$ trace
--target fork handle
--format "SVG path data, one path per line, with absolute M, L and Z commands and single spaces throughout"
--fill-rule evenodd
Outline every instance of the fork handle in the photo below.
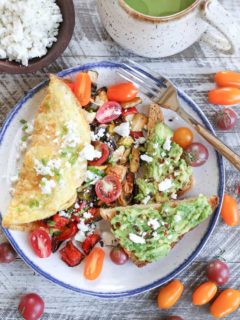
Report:
M 205 128 L 197 121 L 191 116 L 181 108 L 178 108 L 176 111 L 178 115 L 182 118 L 192 126 L 193 126 L 196 131 L 206 140 L 221 154 L 234 166 L 240 171 L 240 156 L 239 156 L 232 150 L 228 147 L 219 139 L 215 136 L 209 131 Z

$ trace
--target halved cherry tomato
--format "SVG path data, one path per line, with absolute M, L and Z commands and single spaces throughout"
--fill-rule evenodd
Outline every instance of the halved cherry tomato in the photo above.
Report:
M 237 123 L 238 117 L 237 113 L 231 109 L 229 108 L 224 108 L 224 109 L 216 113 L 216 123 L 219 128 L 223 130 L 229 130 L 234 128 Z
M 224 318 L 236 310 L 237 310 L 240 304 L 240 291 L 238 290 L 233 289 L 229 288 L 231 289 L 227 289 L 222 292 L 221 293 L 213 303 L 210 308 L 211 315 L 217 318 Z
M 129 82 L 125 83 L 122 83 L 115 85 L 109 87 L 107 93 L 108 99 L 111 100 L 121 102 L 127 102 L 132 100 L 137 96 L 138 92 L 138 90 L 133 83 Z
M 225 88 L 220 88 L 212 90 L 208 93 L 208 99 L 209 103 L 223 105 L 234 105 L 240 103 L 240 89 L 232 87 L 223 87 Z
M 100 200 L 107 204 L 115 201 L 120 196 L 122 189 L 121 183 L 117 177 L 112 175 L 107 175 L 101 180 L 99 180 L 96 182 L 95 189 L 97 196 Z
M 91 79 L 88 73 L 83 72 L 78 74 L 77 74 L 75 83 L 74 88 L 74 92 L 80 103 L 83 107 L 87 105 L 90 101 L 91 95 Z
M 216 83 L 219 87 L 233 87 L 240 88 L 240 73 L 232 71 L 221 71 L 216 74 L 214 79 Z
M 176 279 L 171 282 L 164 287 L 160 289 L 158 296 L 157 303 L 158 301 L 158 307 L 162 309 L 168 309 L 174 306 L 180 298 L 183 292 L 184 288 L 183 284 L 178 280 Z
M 131 135 L 133 139 L 138 139 L 142 137 L 143 137 L 143 132 L 141 131 L 130 131 L 130 137 Z
M 223 219 L 226 224 L 232 227 L 234 227 L 240 224 L 240 216 L 238 208 L 238 204 L 236 200 L 231 196 L 227 194 L 225 194 L 224 197 L 221 211 L 221 215 Z
M 30 242 L 33 249 L 37 256 L 41 258 L 46 258 L 50 256 L 51 254 L 51 239 L 49 235 L 45 230 L 41 229 L 35 229 L 30 235 Z
M 176 129 L 173 136 L 173 141 L 179 145 L 184 149 L 188 147 L 188 146 L 192 144 L 193 138 L 193 134 L 191 130 L 189 128 L 185 127 L 181 127 L 177 129 Z
M 96 244 L 100 241 L 101 237 L 97 234 L 92 234 L 88 236 L 87 237 L 84 241 L 82 245 L 83 252 L 87 255 L 89 254 Z
M 59 213 L 55 214 L 52 218 L 52 219 L 55 223 L 54 228 L 61 229 L 61 228 L 66 226 L 69 222 L 69 219 L 65 217 L 59 215 Z
M 83 253 L 75 246 L 74 245 L 72 241 L 68 241 L 65 247 L 63 248 L 59 251 L 61 259 L 65 262 L 68 266 L 73 267 L 80 264 L 84 257 Z
M 194 305 L 203 305 L 207 303 L 213 299 L 217 292 L 217 287 L 215 283 L 211 282 L 206 282 L 202 284 L 197 288 L 196 288 L 192 296 L 192 301 Z
M 95 141 L 97 142 L 93 142 L 93 144 L 96 150 L 100 151 L 102 155 L 100 158 L 97 158 L 87 163 L 91 166 L 99 166 L 106 162 L 109 156 L 110 152 L 108 147 L 107 144 L 103 143 L 99 141 Z
M 90 280 L 94 280 L 101 274 L 104 260 L 105 254 L 104 250 L 100 248 L 96 247 L 98 248 L 94 248 L 91 252 L 86 258 L 86 260 L 84 270 L 84 275 L 86 279 Z
M 65 82 L 71 90 L 73 92 L 74 92 L 75 86 L 76 85 L 72 82 L 67 81 Z
M 96 114 L 96 118 L 99 123 L 104 124 L 112 121 L 118 119 L 122 112 L 122 108 L 121 105 L 117 102 L 113 101 L 109 101 L 105 103 L 98 109 L 98 110 Z
M 122 114 L 122 116 L 125 116 L 138 113 L 138 109 L 137 111 L 136 107 L 131 107 L 127 109 L 123 109 Z

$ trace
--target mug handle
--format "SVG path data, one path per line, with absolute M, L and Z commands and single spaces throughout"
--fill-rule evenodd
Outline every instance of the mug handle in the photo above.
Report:
M 237 23 L 226 9 L 216 0 L 206 0 L 202 7 L 202 11 L 203 17 L 210 25 L 222 33 L 223 36 L 217 34 L 210 29 L 214 28 L 209 28 L 202 37 L 202 40 L 206 42 L 211 46 L 226 53 L 231 54 L 235 53 L 239 50 L 240 46 L 240 29 Z

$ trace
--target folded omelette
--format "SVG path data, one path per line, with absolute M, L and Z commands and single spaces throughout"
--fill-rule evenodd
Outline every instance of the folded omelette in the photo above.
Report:
M 34 128 L 27 151 L 26 151 L 21 169 L 19 173 L 19 179 L 16 185 L 15 192 L 6 214 L 4 215 L 2 223 L 3 227 L 21 230 L 30 229 L 37 221 L 53 216 L 56 212 L 69 208 L 74 202 L 77 195 L 77 189 L 84 181 L 87 168 L 87 161 L 79 155 L 85 144 L 90 143 L 90 129 L 88 124 L 84 117 L 83 111 L 78 101 L 75 96 L 63 80 L 51 75 L 47 94 L 36 115 L 34 123 Z

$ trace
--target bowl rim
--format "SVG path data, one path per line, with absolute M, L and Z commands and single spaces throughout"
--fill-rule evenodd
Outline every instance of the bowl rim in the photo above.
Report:
M 211 218 L 208 228 L 195 250 L 190 255 L 187 259 L 166 276 L 147 285 L 135 289 L 118 292 L 98 292 L 77 288 L 62 281 L 42 270 L 28 257 L 24 253 L 13 238 L 10 231 L 4 228 L 3 231 L 10 242 L 16 251 L 26 264 L 32 268 L 32 269 L 52 282 L 65 288 L 78 293 L 104 298 L 118 298 L 136 295 L 150 290 L 165 284 L 173 279 L 190 266 L 202 250 L 206 244 L 214 230 L 217 224 L 220 213 L 224 193 L 225 183 L 225 174 L 223 158 L 220 154 L 216 152 L 217 164 L 219 175 L 218 195 L 220 199 L 218 206 Z M 48 80 L 45 80 L 29 91 L 26 96 L 19 101 L 10 113 L 5 121 L 0 133 L 0 146 L 4 138 L 5 132 L 17 113 L 23 106 L 27 100 L 32 98 L 36 93 L 47 85 Z M 103 62 L 91 63 L 82 65 L 63 70 L 57 74 L 60 77 L 64 77 L 69 76 L 73 73 L 90 70 L 97 68 L 104 68 L 115 69 L 120 67 L 123 68 L 127 68 L 123 64 L 106 61 L 101 61 Z M 190 106 L 191 106 L 203 122 L 207 129 L 214 134 L 216 134 L 211 124 L 203 112 L 189 96 L 181 90 L 177 89 L 180 97 Z M 155 77 L 144 71 L 145 75 L 154 79 Z M 0 214 L 0 223 L 2 219 L 1 211 Z
M 33 73 L 49 65 L 55 61 L 65 50 L 69 44 L 73 35 L 75 24 L 75 12 L 73 0 L 56 0 L 57 4 L 60 8 L 63 18 L 67 20 L 64 25 L 62 21 L 59 28 L 58 38 L 48 50 L 47 54 L 40 58 L 36 58 L 29 60 L 30 62 L 29 66 L 24 66 L 19 63 L 14 61 L 10 61 L 6 59 L 0 59 L 0 73 L 15 74 L 22 74 Z M 67 16 L 71 16 L 71 19 L 67 19 L 65 15 L 67 11 Z M 61 38 L 59 41 L 59 35 Z M 64 11 L 62 8 L 63 5 Z

